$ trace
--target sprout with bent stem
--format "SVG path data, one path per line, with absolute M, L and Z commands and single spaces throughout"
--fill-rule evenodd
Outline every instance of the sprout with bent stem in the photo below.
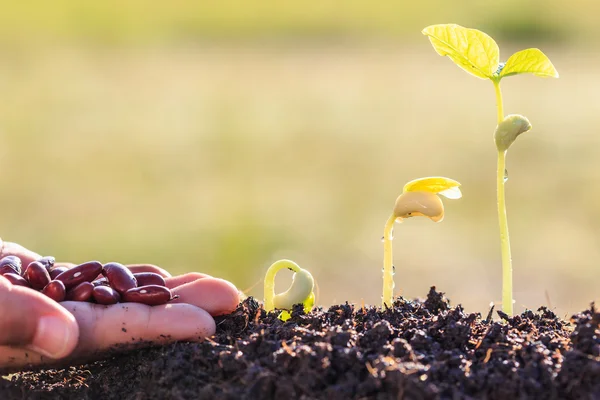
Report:
M 393 268 L 392 242 L 393 238 L 393 227 L 396 222 L 400 222 L 404 219 L 417 216 L 423 216 L 429 218 L 435 222 L 439 222 L 443 220 L 444 216 L 444 206 L 438 194 L 439 194 L 451 199 L 459 199 L 462 195 L 459 188 L 460 183 L 451 179 L 442 177 L 429 177 L 414 180 L 406 184 L 403 189 L 403 192 L 396 200 L 393 212 L 385 224 L 383 240 L 384 246 L 383 289 L 383 307 L 390 307 L 393 303 L 393 296 L 394 284 L 393 277 L 394 273 Z
M 497 151 L 497 172 L 496 176 L 497 192 L 497 203 L 501 244 L 502 266 L 502 310 L 509 315 L 513 315 L 512 280 L 512 262 L 505 202 L 506 158 L 507 150 L 518 135 L 531 129 L 531 125 L 525 117 L 518 115 L 511 115 L 504 117 L 502 94 L 500 88 L 500 81 L 505 77 L 528 73 L 543 77 L 553 77 L 558 78 L 558 73 L 549 59 L 541 50 L 534 48 L 519 51 L 510 56 L 505 63 L 499 63 L 499 48 L 497 44 L 490 36 L 478 30 L 466 28 L 455 24 L 430 25 L 421 32 L 429 38 L 437 53 L 442 56 L 448 56 L 454 63 L 467 72 L 481 79 L 490 80 L 493 84 L 495 92 L 497 105 L 497 127 L 494 135 Z
M 291 310 L 295 304 L 303 304 L 305 312 L 309 313 L 314 304 L 315 299 L 314 290 L 314 279 L 308 270 L 302 269 L 293 261 L 284 259 L 277 261 L 271 265 L 267 271 L 264 281 L 264 308 L 267 312 L 276 309 Z M 294 272 L 291 284 L 287 291 L 275 295 L 274 283 L 276 274 L 285 267 Z M 290 315 L 288 311 L 283 311 L 278 317 L 284 321 L 289 319 Z

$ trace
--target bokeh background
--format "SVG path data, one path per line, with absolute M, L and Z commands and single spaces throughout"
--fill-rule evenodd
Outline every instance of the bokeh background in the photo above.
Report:
M 491 138 L 497 121 L 492 83 L 476 79 L 436 54 L 421 30 L 428 25 L 452 22 L 486 31 L 499 42 L 502 60 L 520 48 L 539 47 L 549 56 L 561 75 L 559 80 L 522 76 L 503 80 L 505 112 L 525 114 L 535 128 L 517 141 L 508 155 L 507 205 L 513 250 L 516 311 L 548 305 L 565 317 L 600 299 L 600 31 L 598 2 L 546 0 L 488 2 L 308 1 L 122 1 L 84 2 L 59 0 L 51 2 L 2 2 L 0 16 L 0 235 L 44 254 L 75 262 L 90 260 L 155 263 L 177 273 L 196 270 L 229 279 L 248 294 L 262 298 L 262 278 L 269 264 L 280 258 L 290 258 L 312 271 L 318 283 L 318 303 L 325 306 L 340 302 L 379 304 L 381 295 L 382 229 L 405 182 L 421 176 L 444 175 L 461 181 L 464 199 L 446 201 L 446 219 L 439 225 L 418 217 L 397 226 L 394 244 L 397 292 L 409 297 L 423 297 L 432 284 L 469 310 L 485 313 L 490 303 L 501 298 L 501 266 L 495 202 L 495 149 Z M 281 272 L 278 282 L 283 291 L 291 276 Z

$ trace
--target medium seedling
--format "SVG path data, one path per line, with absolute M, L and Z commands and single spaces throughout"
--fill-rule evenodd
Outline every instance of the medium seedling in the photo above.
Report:
M 393 303 L 393 292 L 395 284 L 393 278 L 394 273 L 392 249 L 393 231 L 393 227 L 396 222 L 402 222 L 404 219 L 417 216 L 423 216 L 429 218 L 435 222 L 439 222 L 443 220 L 444 216 L 444 206 L 438 194 L 453 199 L 459 199 L 462 195 L 459 188 L 460 183 L 451 179 L 440 177 L 429 177 L 414 180 L 406 184 L 403 189 L 403 192 L 396 200 L 393 212 L 385 224 L 383 239 L 384 247 L 383 286 L 383 295 L 382 299 L 383 307 L 391 307 Z
M 479 30 L 466 28 L 455 24 L 430 25 L 421 32 L 428 36 L 434 48 L 439 55 L 448 57 L 462 69 L 479 78 L 491 81 L 495 89 L 497 108 L 497 126 L 494 137 L 497 150 L 497 200 L 502 260 L 502 310 L 509 315 L 513 315 L 512 276 L 512 263 L 505 202 L 506 158 L 507 151 L 518 135 L 532 129 L 528 119 L 520 115 L 510 115 L 504 118 L 502 94 L 500 88 L 500 82 L 502 78 L 514 75 L 530 73 L 542 77 L 553 77 L 558 78 L 558 73 L 546 55 L 536 48 L 532 48 L 516 52 L 504 63 L 499 63 L 499 47 L 491 37 Z
M 291 310 L 295 304 L 302 304 L 306 313 L 310 312 L 314 304 L 315 299 L 314 290 L 314 279 L 308 270 L 302 269 L 293 261 L 284 259 L 277 261 L 271 265 L 267 271 L 264 281 L 264 309 L 268 312 L 276 309 L 283 310 L 278 317 L 284 321 L 290 318 L 290 314 L 288 310 Z M 275 276 L 281 269 L 288 269 L 294 272 L 291 284 L 287 291 L 275 295 Z

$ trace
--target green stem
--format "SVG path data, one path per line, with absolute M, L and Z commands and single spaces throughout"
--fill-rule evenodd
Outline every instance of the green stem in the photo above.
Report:
M 512 317 L 513 311 L 512 284 L 512 262 L 509 235 L 505 198 L 505 181 L 506 159 L 506 151 L 498 151 L 497 163 L 497 201 L 501 246 L 502 266 L 502 310 Z M 502 95 L 501 93 L 499 80 L 493 80 L 496 97 L 498 116 L 498 125 L 504 120 Z
M 301 268 L 295 263 L 289 260 L 279 260 L 271 265 L 267 271 L 264 281 L 264 308 L 266 312 L 274 310 L 274 302 L 275 292 L 274 288 L 275 284 L 275 277 L 278 272 L 282 269 L 286 268 L 291 270 L 294 272 L 300 272 Z
M 385 225 L 383 238 L 384 246 L 384 255 L 383 278 L 383 292 L 382 303 L 384 308 L 386 306 L 391 307 L 393 303 L 393 298 L 394 282 L 393 277 L 394 273 L 393 268 L 392 239 L 393 241 L 393 226 L 396 221 L 396 217 L 393 213 L 388 219 Z
M 503 104 L 502 95 L 500 87 L 500 81 L 498 80 L 493 80 L 495 90 L 496 98 L 497 110 L 497 114 L 498 124 L 500 124 L 504 119 Z
M 512 264 L 508 225 L 505 201 L 505 187 L 504 183 L 506 151 L 498 151 L 497 184 L 497 190 L 498 212 L 501 244 L 502 266 L 502 310 L 512 317 L 513 311 L 512 286 Z

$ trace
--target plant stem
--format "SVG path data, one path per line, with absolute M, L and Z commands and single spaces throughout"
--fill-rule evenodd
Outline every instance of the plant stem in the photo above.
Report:
M 502 267 L 502 310 L 510 316 L 513 316 L 512 279 L 512 262 L 509 235 L 505 198 L 505 181 L 506 159 L 506 151 L 498 151 L 497 162 L 497 200 L 501 247 Z M 499 80 L 493 80 L 496 97 L 498 116 L 498 125 L 504 120 L 502 97 Z
M 264 281 L 264 308 L 266 312 L 274 310 L 274 302 L 275 292 L 274 288 L 275 282 L 275 277 L 279 270 L 286 268 L 291 270 L 294 272 L 299 272 L 300 268 L 297 264 L 289 260 L 279 260 L 271 265 L 267 271 Z
M 495 90 L 496 98 L 497 110 L 497 114 L 498 124 L 500 124 L 504 119 L 503 104 L 502 95 L 500 87 L 500 81 L 498 80 L 493 80 L 493 82 Z
M 392 251 L 393 229 L 394 224 L 396 221 L 396 217 L 393 213 L 388 219 L 385 225 L 383 238 L 384 246 L 384 255 L 383 278 L 383 288 L 382 305 L 385 309 L 385 306 L 391 307 L 393 303 L 393 298 L 394 282 L 393 277 L 394 273 L 393 268 L 393 255 Z
M 510 316 L 512 316 L 513 312 L 512 285 L 512 264 L 510 243 L 506 209 L 505 202 L 505 186 L 504 184 L 506 151 L 498 151 L 497 184 L 497 190 L 498 212 L 501 244 L 502 266 L 502 310 Z

